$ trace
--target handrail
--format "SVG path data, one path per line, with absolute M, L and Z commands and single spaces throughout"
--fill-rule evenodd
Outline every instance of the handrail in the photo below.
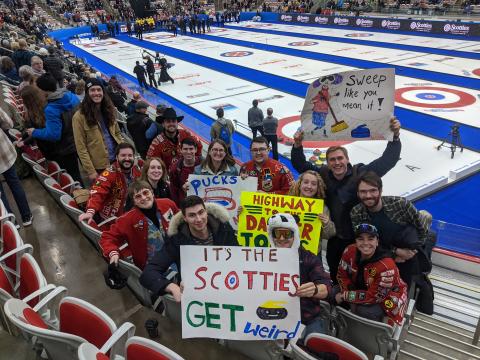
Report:
M 480 336 L 480 316 L 479 318 L 476 327 L 476 328 L 472 341 L 472 345 L 477 346 L 478 346 L 478 344 Z

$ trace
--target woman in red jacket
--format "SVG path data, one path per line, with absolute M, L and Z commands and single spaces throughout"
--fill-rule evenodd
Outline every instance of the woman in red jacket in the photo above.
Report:
M 110 263 L 118 263 L 120 252 L 119 248 L 125 243 L 127 243 L 132 254 L 134 264 L 142 270 L 150 259 L 158 252 L 162 250 L 165 242 L 165 237 L 171 218 L 178 212 L 178 208 L 172 200 L 168 199 L 155 199 L 151 185 L 148 182 L 137 180 L 129 187 L 129 195 L 133 200 L 134 207 L 131 210 L 119 217 L 109 230 L 103 232 L 99 243 L 102 250 L 103 256 L 110 259 Z
M 341 292 L 336 295 L 337 303 L 346 302 L 351 304 L 352 311 L 358 315 L 377 321 L 387 321 L 390 325 L 402 323 L 407 304 L 407 285 L 400 279 L 399 271 L 390 255 L 379 248 L 379 236 L 376 227 L 370 224 L 359 224 L 355 229 L 355 243 L 348 246 L 343 253 L 338 270 L 337 278 Z

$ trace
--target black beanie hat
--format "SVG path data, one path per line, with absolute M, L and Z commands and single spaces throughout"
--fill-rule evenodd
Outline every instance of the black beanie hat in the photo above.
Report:
M 103 88 L 103 83 L 99 80 L 96 78 L 91 78 L 87 79 L 85 87 L 88 92 L 88 89 L 93 86 L 99 86 Z

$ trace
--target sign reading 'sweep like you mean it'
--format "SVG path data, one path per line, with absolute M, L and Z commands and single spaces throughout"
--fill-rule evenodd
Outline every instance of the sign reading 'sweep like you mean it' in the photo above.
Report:
M 393 135 L 389 128 L 389 120 L 393 115 L 394 107 L 395 73 L 393 69 L 373 69 L 344 72 L 320 77 L 309 86 L 301 116 L 301 124 L 305 140 L 391 140 Z
M 196 195 L 200 197 L 206 202 L 215 203 L 225 208 L 230 213 L 230 223 L 235 230 L 237 229 L 238 218 L 237 215 L 237 210 L 240 205 L 240 195 L 242 191 L 256 191 L 257 187 L 257 177 L 248 177 L 244 180 L 239 176 L 213 175 L 194 175 L 192 174 L 188 176 L 189 188 L 187 195 Z
M 300 307 L 299 298 L 295 296 L 296 288 L 300 285 L 298 249 L 292 249 L 201 246 L 181 246 L 181 258 L 189 261 L 182 261 L 182 279 L 184 286 L 182 297 L 182 338 L 204 337 L 239 340 L 262 340 L 291 339 L 298 335 L 300 324 Z
M 289 213 L 293 215 L 297 215 L 300 221 L 299 224 L 300 240 L 304 248 L 315 254 L 318 253 L 320 234 L 322 224 L 317 215 L 323 212 L 323 200 L 319 199 L 297 197 L 264 193 L 246 192 L 242 192 L 241 197 L 241 203 L 243 210 L 239 217 L 238 232 L 238 241 L 240 245 L 245 246 L 265 247 L 269 246 L 267 230 L 267 223 L 269 218 L 276 213 Z

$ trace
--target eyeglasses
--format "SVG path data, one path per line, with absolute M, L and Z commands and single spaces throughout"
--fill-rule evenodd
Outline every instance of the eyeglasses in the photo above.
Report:
M 374 225 L 364 223 L 356 226 L 355 226 L 354 230 L 355 234 L 367 233 L 374 234 L 378 234 L 378 230 L 377 229 Z
M 251 152 L 254 153 L 262 153 L 267 151 L 268 149 L 264 147 L 260 148 L 253 149 L 252 147 Z
M 285 239 L 289 239 L 293 237 L 294 235 L 294 231 L 290 229 L 276 228 L 277 229 L 273 229 L 273 236 L 275 239 L 279 239 L 282 237 Z
M 140 200 L 144 197 L 148 197 L 151 193 L 152 192 L 148 189 L 141 190 L 143 191 L 134 194 L 133 198 L 136 200 Z

